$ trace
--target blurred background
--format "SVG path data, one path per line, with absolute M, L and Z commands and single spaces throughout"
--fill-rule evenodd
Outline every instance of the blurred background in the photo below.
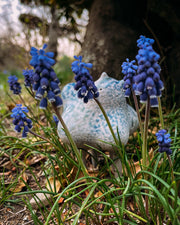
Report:
M 84 61 L 93 63 L 93 68 L 90 72 L 96 81 L 104 70 L 111 76 L 119 80 L 123 78 L 121 71 L 121 65 L 127 58 L 134 60 L 138 50 L 136 44 L 137 39 L 142 35 L 155 39 L 154 50 L 161 55 L 161 59 L 160 63 L 162 68 L 161 77 L 165 84 L 164 99 L 167 106 L 171 107 L 175 104 L 179 108 L 180 100 L 180 7 L 177 0 L 137 0 L 139 1 L 128 0 L 124 1 L 120 0 L 0 0 L 0 91 L 6 86 L 8 75 L 15 74 L 21 79 L 23 69 L 30 68 L 29 63 L 30 58 L 29 51 L 31 47 L 41 48 L 44 43 L 48 43 L 48 50 L 55 52 L 55 56 L 57 62 L 54 68 L 63 85 L 64 84 L 72 81 L 73 77 L 70 66 L 74 55 L 82 55 Z

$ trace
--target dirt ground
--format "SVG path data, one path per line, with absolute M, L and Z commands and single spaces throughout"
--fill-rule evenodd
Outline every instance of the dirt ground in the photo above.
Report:
M 9 198 L 11 202 L 8 201 L 4 203 L 6 204 L 0 205 L 0 225 L 21 225 L 30 224 L 30 225 L 34 224 L 29 211 L 26 206 L 24 202 L 20 201 L 17 201 L 22 197 L 13 195 Z M 0 157 L 0 174 L 1 178 L 3 176 L 4 180 L 5 190 L 10 185 L 17 176 L 17 171 L 19 175 L 19 173 L 18 168 L 13 166 L 13 165 L 8 155 L 4 155 L 4 157 Z M 35 173 L 39 180 L 39 181 L 43 187 L 44 184 L 44 178 L 43 176 L 39 176 L 41 171 L 40 162 L 40 161 L 42 157 L 37 155 L 34 159 L 34 165 L 32 165 L 33 172 Z M 31 173 L 27 171 L 23 173 L 21 173 L 20 177 L 21 177 L 25 180 L 26 180 L 33 190 L 38 190 L 38 187 L 36 183 L 35 183 Z M 13 186 L 12 193 L 16 194 L 16 193 L 20 192 L 27 191 L 27 189 L 24 183 L 19 179 L 16 184 L 17 185 Z M 3 197 L 7 196 L 11 193 L 11 189 L 10 191 L 4 194 Z M 4 175 L 3 174 L 3 169 L 5 170 Z M 31 195 L 27 197 L 31 198 Z M 18 202 L 13 202 L 16 201 Z
M 33 221 L 31 214 L 25 203 L 21 199 L 23 198 L 25 202 L 27 196 L 29 200 L 33 200 L 31 195 L 26 195 L 16 196 L 16 193 L 22 193 L 27 190 L 26 185 L 21 181 L 20 177 L 22 177 L 28 184 L 31 188 L 31 190 L 38 190 L 40 189 L 35 181 L 31 172 L 27 169 L 23 171 L 23 167 L 19 163 L 21 162 L 16 162 L 16 166 L 14 166 L 12 161 L 8 155 L 4 154 L 4 155 L 0 157 L 0 176 L 3 177 L 5 188 L 1 187 L 1 189 L 7 190 L 8 186 L 16 179 L 17 175 L 19 178 L 16 185 L 13 185 L 13 189 L 11 189 L 3 194 L 2 197 L 7 198 L 7 200 L 3 205 L 0 200 L 0 225 L 31 225 L 35 224 Z M 42 170 L 41 163 L 45 164 L 47 159 L 46 157 L 42 157 L 42 155 L 37 155 L 26 162 L 30 165 L 33 172 L 42 188 L 45 188 L 46 180 Z M 37 215 L 39 220 L 43 223 L 45 223 L 43 217 L 38 209 L 34 209 L 34 213 Z M 79 221 L 79 225 L 85 225 L 85 218 L 82 216 Z M 74 214 L 78 212 L 79 209 L 76 205 L 72 207 Z M 65 216 L 69 210 L 65 208 L 61 217 Z M 70 225 L 74 221 L 64 222 L 64 225 Z M 47 203 L 47 208 L 50 213 L 51 208 Z M 50 222 L 49 225 L 57 223 L 55 218 L 53 223 Z M 24 160 L 22 154 L 20 157 L 23 162 Z M 63 204 L 59 204 L 59 208 L 60 210 Z M 14 153 L 16 155 L 18 151 L 15 150 Z M 12 192 L 13 194 L 10 198 L 9 196 Z

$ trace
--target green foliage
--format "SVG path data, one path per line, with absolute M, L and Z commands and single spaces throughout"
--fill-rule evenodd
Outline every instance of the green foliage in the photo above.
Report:
M 37 138 L 20 139 L 15 137 L 4 135 L 0 137 L 0 147 L 2 151 L 9 155 L 12 159 L 16 159 L 14 165 L 19 169 L 15 180 L 8 186 L 5 185 L 4 176 L 2 176 L 1 189 L 1 204 L 12 204 L 17 201 L 24 202 L 28 208 L 35 224 L 56 224 L 56 220 L 60 224 L 68 223 L 73 225 L 78 224 L 79 219 L 83 216 L 87 224 L 150 224 L 164 223 L 177 225 L 180 224 L 178 217 L 180 214 L 180 200 L 178 194 L 178 186 L 180 174 L 179 162 L 180 158 L 180 153 L 178 150 L 180 139 L 177 134 L 180 130 L 179 123 L 179 110 L 173 110 L 167 117 L 166 123 L 171 124 L 171 132 L 173 140 L 172 148 L 174 153 L 172 157 L 174 173 L 176 178 L 173 183 L 167 158 L 157 152 L 157 144 L 153 144 L 154 146 L 155 154 L 150 163 L 148 169 L 137 172 L 133 163 L 128 164 L 135 154 L 138 163 L 141 159 L 141 154 L 136 154 L 133 149 L 134 143 L 137 148 L 141 143 L 139 137 L 135 136 L 130 139 L 128 145 L 124 147 L 120 145 L 116 147 L 121 149 L 123 153 L 121 157 L 123 168 L 123 175 L 116 179 L 111 171 L 111 166 L 114 162 L 104 153 L 99 150 L 94 148 L 95 151 L 101 153 L 104 162 L 102 167 L 95 176 L 90 176 L 86 177 L 86 182 L 80 172 L 79 166 L 75 156 L 72 153 L 73 150 L 69 147 L 61 144 L 57 135 L 55 124 L 52 121 L 52 114 L 46 113 L 47 124 L 37 125 L 36 132 L 46 137 L 49 143 L 45 141 L 41 141 Z M 46 188 L 44 189 L 37 178 L 37 176 L 32 167 L 24 164 L 25 160 L 40 155 L 45 156 L 47 160 L 45 164 L 42 161 L 41 166 L 42 173 L 46 182 Z M 31 174 L 37 187 L 34 191 L 30 184 L 19 175 L 24 167 L 23 171 Z M 12 190 L 16 188 L 17 182 L 20 176 L 28 191 L 13 194 Z M 145 214 L 144 198 L 147 195 L 149 199 L 149 217 Z M 40 198 L 38 201 L 38 193 L 42 193 L 47 194 L 48 208 Z M 34 199 L 37 203 L 38 213 L 35 213 L 30 202 L 30 198 Z M 150 126 L 157 124 L 156 118 L 151 120 Z M 55 181 L 60 184 L 60 190 L 56 189 Z M 19 160 L 19 156 L 24 154 L 24 160 Z M 155 143 L 155 137 L 151 136 L 151 142 Z M 18 152 L 16 156 L 12 152 L 18 148 Z M 64 200 L 59 206 L 60 199 Z M 34 123 L 38 123 L 34 117 Z M 144 179 L 145 173 L 148 179 Z M 11 201 L 13 195 L 14 201 Z M 37 215 L 41 214 L 41 218 Z
M 12 133 L 10 113 L 7 109 L 5 100 L 0 106 L 0 111 L 2 115 L 0 117 L 0 157 L 7 156 L 16 170 L 14 177 L 8 185 L 6 182 L 5 168 L 0 172 L 2 173 L 0 187 L 0 206 L 15 204 L 17 201 L 27 205 L 34 224 L 68 224 L 77 225 L 78 221 L 83 219 L 83 223 L 88 224 L 122 224 L 126 225 L 145 224 L 154 225 L 159 224 L 180 225 L 180 200 L 179 195 L 180 169 L 179 165 L 180 157 L 179 144 L 180 146 L 180 110 L 173 107 L 169 113 L 168 109 L 164 109 L 164 117 L 165 127 L 171 133 L 173 153 L 171 157 L 173 167 L 170 166 L 167 156 L 159 153 L 155 133 L 159 128 L 159 120 L 157 111 L 155 110 L 149 122 L 147 150 L 153 149 L 153 155 L 148 158 L 149 162 L 146 169 L 142 164 L 142 151 L 141 153 L 142 139 L 139 131 L 131 137 L 127 145 L 123 146 L 120 141 L 120 137 L 115 137 L 115 144 L 109 143 L 116 152 L 122 163 L 122 174 L 118 171 L 118 177 L 115 176 L 111 168 L 116 166 L 114 162 L 107 153 L 102 152 L 101 149 L 89 147 L 89 149 L 93 149 L 97 155 L 101 154 L 101 162 L 98 161 L 99 170 L 92 175 L 83 172 L 81 161 L 79 159 L 81 152 L 77 153 L 76 147 L 74 143 L 71 139 L 70 133 L 66 133 L 72 145 L 66 145 L 61 142 L 58 136 L 56 125 L 53 119 L 52 113 L 53 107 L 51 106 L 45 111 L 37 109 L 36 102 L 33 103 L 28 96 L 27 104 L 29 109 L 28 117 L 33 120 L 33 131 L 35 135 L 30 135 L 25 139 L 20 138 L 17 134 Z M 65 56 L 55 65 L 55 70 L 63 85 L 72 80 L 73 76 L 70 69 L 71 59 Z M 41 157 L 44 159 L 40 161 L 40 171 L 35 170 L 34 166 L 29 163 L 35 157 Z M 7 75 L 3 73 L 0 77 L 4 89 L 7 89 Z M 15 191 L 20 182 L 25 185 L 26 190 Z M 31 177 L 30 181 L 26 180 L 21 174 L 28 173 Z M 37 213 L 35 213 L 31 201 L 33 198 L 36 203 Z M 45 195 L 46 204 L 39 196 L 40 192 Z M 20 79 L 23 75 L 15 71 L 10 73 L 17 75 Z M 148 214 L 147 216 L 145 204 L 148 197 Z M 33 94 L 29 88 L 22 91 Z M 43 183 L 39 181 L 39 172 Z M 35 188 L 31 186 L 35 183 Z
M 66 83 L 72 82 L 73 78 L 73 73 L 71 69 L 71 67 L 72 59 L 67 56 L 64 56 L 55 64 L 54 69 L 56 73 L 62 84 L 63 85 L 68 84 Z
M 0 89 L 2 92 L 2 93 L 8 89 L 8 82 L 7 84 L 9 74 L 5 72 L 6 73 L 0 72 Z
M 1 72 L 0 70 L 0 91 L 1 89 L 3 94 L 4 91 L 7 91 L 9 87 L 8 84 L 8 76 L 12 75 L 16 75 L 19 79 L 22 79 L 23 77 L 22 72 L 18 70 L 14 70 L 16 69 L 13 70 Z

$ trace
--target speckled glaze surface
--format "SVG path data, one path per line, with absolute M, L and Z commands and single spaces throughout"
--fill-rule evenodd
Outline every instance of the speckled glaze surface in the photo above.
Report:
M 102 113 L 97 104 L 94 100 L 90 100 L 86 105 L 83 101 L 77 97 L 77 93 L 74 89 L 75 83 L 70 83 L 63 88 L 62 92 L 63 106 L 63 110 L 62 117 L 68 128 L 74 140 L 79 148 L 86 148 L 85 145 L 90 145 L 96 147 L 100 147 L 104 150 L 109 151 L 113 148 L 110 144 L 106 144 L 101 141 L 112 143 L 114 143 L 114 141 L 107 124 Z M 117 127 L 118 129 L 119 135 L 123 144 L 126 144 L 130 135 L 138 128 L 138 120 L 137 115 L 134 109 L 126 103 L 123 90 L 123 80 L 119 81 L 115 79 L 110 77 L 104 72 L 101 76 L 95 83 L 98 89 L 100 94 L 98 98 L 105 110 L 107 114 L 113 129 L 117 137 Z M 58 132 L 59 136 L 64 143 L 68 143 L 68 140 L 63 130 L 60 121 L 58 127 Z

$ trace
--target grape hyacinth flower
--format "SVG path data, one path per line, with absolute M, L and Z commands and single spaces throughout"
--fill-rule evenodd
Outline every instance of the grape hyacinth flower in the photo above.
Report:
M 141 104 L 146 102 L 149 97 L 150 99 L 150 103 L 151 107 L 158 107 L 158 102 L 157 97 L 161 97 L 161 92 L 164 88 L 163 82 L 161 80 L 159 75 L 161 70 L 160 66 L 158 63 L 158 61 L 160 57 L 160 55 L 156 53 L 153 49 L 152 45 L 154 42 L 154 40 L 149 38 L 145 38 L 145 37 L 141 35 L 137 42 L 138 47 L 140 48 L 136 57 L 138 64 L 137 75 L 134 76 L 135 90 L 136 95 L 140 95 L 140 100 Z
M 144 45 L 146 45 L 146 46 L 154 44 L 154 39 L 148 38 L 144 37 L 146 36 L 140 35 L 140 37 L 137 41 L 137 45 L 139 48 L 143 48 Z
M 53 119 L 57 127 L 59 120 L 56 115 L 53 115 Z
M 96 98 L 100 95 L 99 94 L 98 90 L 94 83 L 92 76 L 90 74 L 88 69 L 86 68 L 92 68 L 92 64 L 90 63 L 86 63 L 82 62 L 82 56 L 76 57 L 78 56 L 74 56 L 75 60 L 76 59 L 72 64 L 71 66 L 72 70 L 75 74 L 75 79 L 76 83 L 74 88 L 75 88 L 76 91 L 78 91 L 78 98 L 82 98 L 85 104 L 86 103 L 91 99 Z
M 32 75 L 33 83 L 32 88 L 35 93 L 35 99 L 40 100 L 40 105 L 38 106 L 42 109 L 46 109 L 49 101 L 49 102 L 54 104 L 57 108 L 61 107 L 63 103 L 62 102 L 61 98 L 59 96 L 60 92 L 61 92 L 59 87 L 60 83 L 59 79 L 58 79 L 56 74 L 52 67 L 55 63 L 55 62 L 54 58 L 53 60 L 54 54 L 53 52 L 44 52 L 48 45 L 44 44 L 42 49 L 39 50 L 33 47 L 31 49 L 30 53 L 32 57 L 31 62 L 30 60 L 30 65 L 34 67 L 33 77 Z
M 23 69 L 23 74 L 25 78 L 24 80 L 26 88 L 27 87 L 31 87 L 33 83 L 33 79 L 34 71 L 30 69 L 25 69 L 24 71 Z
M 14 118 L 13 123 L 15 126 L 15 132 L 16 130 L 19 134 L 23 128 L 22 137 L 27 137 L 27 134 L 32 127 L 32 123 L 31 119 L 27 118 L 26 114 L 24 113 L 28 113 L 28 111 L 27 107 L 22 107 L 22 105 L 21 104 L 17 104 L 15 108 L 12 109 L 12 112 L 11 117 Z
M 170 135 L 171 134 L 167 133 L 168 132 L 164 129 L 160 130 L 156 133 L 156 135 L 159 145 L 159 152 L 161 153 L 166 152 L 167 156 L 168 155 L 172 154 L 172 150 L 170 149 L 171 143 L 170 145 L 171 141 Z
M 8 74 L 8 72 L 9 71 L 5 70 L 4 69 L 3 74 Z
M 138 68 L 135 64 L 134 66 L 135 61 L 136 60 L 134 60 L 130 62 L 128 58 L 127 57 L 126 62 L 123 62 L 122 66 L 121 64 L 122 69 L 122 73 L 125 75 L 123 79 L 124 81 L 123 90 L 124 88 L 125 93 L 125 97 L 129 97 L 131 93 L 131 88 L 133 88 L 133 77 L 135 76 L 137 68 Z
M 122 73 L 126 76 L 123 77 L 124 82 L 123 87 L 124 92 L 125 90 L 125 97 L 130 97 L 131 91 L 133 96 L 133 97 L 137 114 L 139 123 L 139 125 L 141 133 L 142 135 L 143 131 L 142 124 L 139 109 L 137 98 L 134 91 L 135 87 L 134 81 L 134 77 L 136 74 L 136 73 L 138 66 L 133 64 L 135 63 L 135 60 L 134 60 L 130 62 L 128 58 L 127 57 L 126 62 L 123 62 L 122 66 L 121 64 L 122 69 Z
M 8 81 L 11 92 L 12 90 L 14 94 L 19 95 L 21 92 L 21 87 L 19 81 L 18 83 L 18 79 L 15 75 L 11 75 L 8 77 Z
M 45 52 L 46 47 L 47 49 L 47 44 L 44 44 L 42 49 L 39 50 L 34 47 L 31 48 L 30 54 L 32 57 L 31 62 L 30 60 L 30 65 L 34 67 L 39 66 L 45 67 L 50 69 L 52 65 L 53 66 L 55 64 L 55 60 L 52 58 L 54 57 L 54 53 L 52 52 Z M 37 68 L 40 69 L 40 67 Z

